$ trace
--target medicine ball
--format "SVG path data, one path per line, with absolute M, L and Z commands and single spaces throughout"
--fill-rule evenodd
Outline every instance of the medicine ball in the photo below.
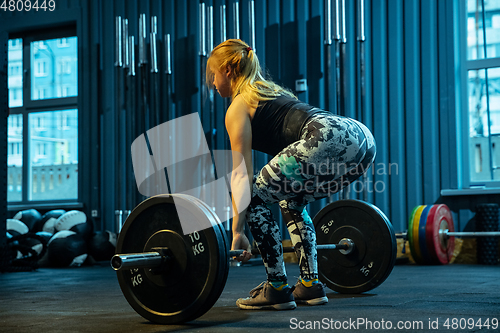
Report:
M 64 230 L 56 233 L 50 240 L 48 244 L 48 258 L 51 264 L 55 266 L 66 267 L 77 267 L 83 264 L 87 257 L 87 246 L 83 237 L 75 232 L 68 230 Z
M 116 244 L 117 240 L 117 236 L 115 233 L 105 230 L 107 231 L 99 231 L 95 233 L 91 238 L 88 244 L 88 251 L 91 256 L 97 261 L 103 261 L 110 260 L 115 253 Z
M 29 229 L 27 225 L 21 221 L 17 219 L 7 219 L 6 229 L 9 234 L 14 237 L 19 235 L 28 233 Z
M 37 235 L 44 239 L 47 244 L 48 244 L 49 241 L 52 237 L 54 235 L 48 232 L 42 231 L 38 231 L 40 232 L 36 232 L 36 236 Z
M 32 257 L 36 259 L 41 255 L 44 249 L 44 240 L 34 234 L 29 232 L 28 228 L 23 222 L 16 219 L 7 219 L 7 237 L 12 245 L 17 251 L 17 259 L 24 257 Z
M 36 210 L 34 209 L 29 209 L 27 210 L 19 211 L 13 218 L 21 221 L 27 225 L 30 231 L 31 229 L 32 231 L 33 226 L 41 220 L 42 218 L 41 214 Z
M 32 255 L 36 255 L 38 259 L 39 258 L 44 254 L 44 247 L 46 246 L 47 242 L 46 240 L 41 237 L 36 236 L 36 234 L 30 233 L 25 235 L 26 238 L 20 239 L 18 244 L 27 248 L 20 251 L 22 252 L 26 252 L 26 249 L 30 249 L 34 250 L 36 252 Z M 31 255 L 32 254 L 26 253 L 23 254 L 27 255 Z
M 60 231 L 67 230 L 73 231 L 81 235 L 85 240 L 89 239 L 93 232 L 93 226 L 92 221 L 88 220 L 86 215 L 84 212 L 73 210 L 62 214 L 57 220 L 55 224 L 55 228 L 56 232 Z
M 58 210 L 53 210 L 49 211 L 44 214 L 39 222 L 35 224 L 31 230 L 36 233 L 37 232 L 44 231 L 53 234 L 56 232 L 55 229 L 55 224 L 58 218 L 65 213 L 66 213 L 66 211 L 62 209 L 56 209 Z

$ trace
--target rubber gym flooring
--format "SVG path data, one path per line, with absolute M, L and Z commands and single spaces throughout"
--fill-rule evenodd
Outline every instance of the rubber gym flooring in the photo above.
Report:
M 218 332 L 283 332 L 304 330 L 317 331 L 448 332 L 452 331 L 473 332 L 500 332 L 500 326 L 494 329 L 500 318 L 500 266 L 462 265 L 434 266 L 398 265 L 382 285 L 366 294 L 356 295 L 342 295 L 327 289 L 329 304 L 315 307 L 300 305 L 292 311 L 242 311 L 235 306 L 235 299 L 248 295 L 248 291 L 265 279 L 263 265 L 253 266 L 231 267 L 224 291 L 214 307 L 203 316 L 188 324 L 171 326 L 152 324 L 141 317 L 130 307 L 120 290 L 115 273 L 106 262 L 97 265 L 63 269 L 41 268 L 35 272 L 0 273 L 0 332 Z M 295 281 L 298 274 L 297 264 L 286 264 L 290 282 Z

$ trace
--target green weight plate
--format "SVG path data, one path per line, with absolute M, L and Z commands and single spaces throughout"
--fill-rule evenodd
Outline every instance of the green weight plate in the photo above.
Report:
M 414 251 L 413 234 L 413 223 L 416 212 L 418 208 L 418 207 L 419 206 L 415 207 L 410 215 L 409 221 L 408 224 L 407 238 L 409 243 L 410 251 L 411 254 L 413 254 L 415 250 Z
M 353 252 L 344 255 L 339 251 L 318 251 L 319 279 L 333 290 L 342 293 L 360 293 L 369 291 L 380 285 L 390 274 L 395 264 L 397 253 L 397 246 L 394 231 L 391 224 L 382 212 L 371 204 L 355 200 L 342 200 L 330 204 L 323 208 L 313 219 L 316 231 L 318 244 L 334 244 L 345 238 L 351 239 L 355 244 Z
M 228 267 L 227 250 L 219 222 L 205 205 L 201 204 L 199 200 L 185 195 L 159 195 L 146 200 L 136 207 L 127 219 L 118 238 L 116 252 L 122 254 L 148 252 L 154 247 L 167 247 L 170 258 L 165 272 L 160 273 L 143 268 L 117 271 L 117 275 L 122 292 L 132 308 L 145 318 L 153 322 L 163 324 L 174 324 L 194 320 L 210 309 L 219 297 L 226 282 Z M 201 230 L 184 236 L 178 215 L 189 217 L 193 221 L 200 221 L 200 225 L 210 225 L 214 227 Z

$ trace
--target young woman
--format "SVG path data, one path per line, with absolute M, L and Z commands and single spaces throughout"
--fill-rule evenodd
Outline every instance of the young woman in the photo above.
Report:
M 234 159 L 243 157 L 246 168 L 246 175 L 239 171 L 233 172 L 231 183 L 234 207 L 241 207 L 245 192 L 251 189 L 251 203 L 246 209 L 238 212 L 233 219 L 232 230 L 233 235 L 232 248 L 247 250 L 236 260 L 245 261 L 249 259 L 251 247 L 248 239 L 243 232 L 246 221 L 259 249 L 267 272 L 267 280 L 250 292 L 251 297 L 238 299 L 236 303 L 241 309 L 294 309 L 297 302 L 313 305 L 323 304 L 328 301 L 323 286 L 318 280 L 316 237 L 314 227 L 305 207 L 309 203 L 337 192 L 366 172 L 375 158 L 375 144 L 372 134 L 364 125 L 352 119 L 341 117 L 301 102 L 290 91 L 264 78 L 256 53 L 242 40 L 230 39 L 213 48 L 207 63 L 207 83 L 215 87 L 221 96 L 232 98 L 226 114 L 225 123 L 229 136 Z M 299 259 L 300 277 L 295 286 L 288 286 L 283 256 L 282 240 L 279 227 L 271 212 L 271 206 L 277 202 L 279 205 L 297 255 Z M 252 149 L 275 156 L 257 174 L 253 176 Z

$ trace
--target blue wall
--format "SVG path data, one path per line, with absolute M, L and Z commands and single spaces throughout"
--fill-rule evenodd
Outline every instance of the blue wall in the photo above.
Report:
M 497 196 L 463 197 L 440 197 L 441 189 L 458 189 L 460 164 L 458 158 L 461 147 L 457 135 L 460 113 L 456 95 L 457 78 L 455 18 L 457 8 L 454 0 L 365 0 L 366 31 L 365 52 L 366 76 L 363 90 L 359 74 L 361 43 L 357 41 L 357 1 L 347 1 L 347 35 L 345 71 L 346 109 L 338 110 L 334 84 L 326 85 L 334 71 L 327 72 L 328 48 L 324 43 L 324 0 L 256 0 L 256 49 L 262 63 L 274 80 L 293 89 L 297 79 L 307 79 L 308 91 L 297 94 L 299 98 L 311 104 L 361 120 L 374 132 L 378 150 L 374 167 L 367 178 L 369 185 L 364 193 L 351 193 L 351 197 L 364 199 L 375 204 L 388 215 L 397 231 L 405 230 L 409 214 L 416 205 L 445 202 L 454 210 L 458 228 L 463 229 L 471 217 L 475 203 L 498 200 Z M 85 147 L 89 161 L 83 168 L 85 182 L 90 179 L 82 200 L 88 209 L 98 209 L 101 213 L 101 227 L 113 230 L 117 192 L 125 202 L 131 194 L 117 186 L 116 171 L 124 162 L 116 159 L 116 141 L 124 124 L 116 125 L 116 111 L 120 106 L 114 96 L 117 85 L 114 63 L 115 17 L 119 15 L 129 19 L 129 33 L 137 37 L 139 12 L 149 17 L 157 14 L 160 57 L 160 73 L 165 73 L 163 35 L 172 34 L 173 54 L 172 95 L 166 93 L 167 75 L 161 74 L 161 108 L 172 110 L 172 115 L 162 114 L 163 119 L 199 111 L 206 129 L 211 115 L 200 111 L 207 102 L 206 91 L 200 79 L 202 73 L 198 53 L 198 0 L 105 1 L 101 0 L 77 1 L 61 0 L 57 2 L 59 11 L 71 9 L 80 13 L 77 23 L 80 35 L 83 78 L 81 93 L 83 113 L 89 116 L 84 120 L 88 134 L 97 138 Z M 214 5 L 214 44 L 220 43 L 219 7 L 224 3 L 227 8 L 227 37 L 232 39 L 233 0 L 212 0 L 205 3 Z M 228 145 L 223 124 L 224 101 L 217 95 L 214 100 L 216 129 L 215 149 L 223 149 Z M 240 38 L 249 41 L 248 0 L 240 0 Z M 268 158 L 258 152 L 255 163 L 262 165 Z M 137 84 L 130 93 L 140 97 Z M 312 206 L 313 213 L 327 201 Z M 18 19 L 20 13 L 2 14 Z M 136 114 L 140 111 L 141 101 L 136 101 Z M 135 205 L 141 198 L 136 195 L 131 197 Z

